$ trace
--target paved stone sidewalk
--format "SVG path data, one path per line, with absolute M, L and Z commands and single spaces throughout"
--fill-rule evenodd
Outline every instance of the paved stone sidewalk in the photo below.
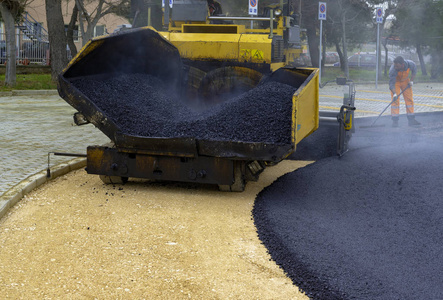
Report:
M 355 116 L 360 117 L 379 115 L 383 110 L 391 101 L 390 91 L 387 84 L 379 84 L 376 90 L 375 84 L 355 84 L 356 94 L 356 98 L 355 105 L 356 109 Z M 415 109 L 415 113 L 435 111 L 443 111 L 443 83 L 418 83 L 413 86 L 413 90 Z M 333 84 L 329 84 L 320 89 L 320 110 L 331 110 L 338 111 L 342 103 L 340 101 L 343 97 L 343 87 Z M 406 113 L 403 99 L 401 95 L 400 110 L 401 115 Z M 389 107 L 384 114 L 385 116 L 390 114 Z
M 0 126 L 2 130 L 0 144 L 0 156 L 2 163 L 0 169 L 0 195 L 19 182 L 47 167 L 48 152 L 64 152 L 85 154 L 87 145 L 103 144 L 109 142 L 108 138 L 91 124 L 80 126 L 73 124 L 73 115 L 75 110 L 53 92 L 38 92 L 35 96 L 28 92 L 7 94 L 0 98 Z M 378 85 L 378 89 L 375 89 L 375 84 L 356 84 L 356 117 L 377 115 L 390 103 L 390 96 L 387 85 Z M 443 83 L 434 83 L 432 84 L 414 84 L 414 93 L 416 112 L 435 111 L 443 111 Z M 334 84 L 330 84 L 320 90 L 320 110 L 338 111 L 342 104 L 343 88 Z M 70 157 L 51 156 L 51 166 L 73 159 Z M 401 113 L 404 113 L 404 104 L 401 104 Z M 385 114 L 390 114 L 388 109 Z
M 48 152 L 56 152 L 85 153 L 88 145 L 108 143 L 108 138 L 91 124 L 76 126 L 73 122 L 74 109 L 58 96 L 54 95 L 39 95 L 35 96 L 21 95 L 0 97 L 0 126 L 2 130 L 0 144 L 0 155 L 2 163 L 0 169 L 0 195 L 19 182 L 47 167 Z M 73 157 L 51 156 L 51 166 L 69 160 Z

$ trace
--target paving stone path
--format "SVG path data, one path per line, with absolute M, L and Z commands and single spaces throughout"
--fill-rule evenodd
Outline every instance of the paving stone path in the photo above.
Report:
M 57 95 L 29 95 L 0 97 L 0 126 L 1 130 L 0 149 L 1 164 L 0 169 L 0 195 L 16 184 L 30 176 L 46 168 L 48 161 L 48 152 L 86 153 L 86 146 L 93 144 L 101 144 L 109 142 L 108 138 L 91 124 L 80 126 L 75 126 L 72 116 L 76 111 Z M 51 155 L 51 166 L 72 159 L 72 157 L 56 156 Z
M 387 84 L 379 84 L 376 89 L 374 84 L 355 84 L 356 92 L 356 96 L 355 105 L 357 109 L 355 112 L 356 117 L 374 116 L 380 114 L 383 110 L 391 101 L 390 92 Z M 413 90 L 415 109 L 415 113 L 438 111 L 443 111 L 443 83 L 420 83 L 413 86 Z M 329 84 L 320 89 L 320 110 L 338 110 L 341 105 L 341 100 L 343 97 L 343 87 L 333 84 Z M 405 114 L 406 112 L 403 98 L 401 95 L 400 106 L 400 114 Z M 390 115 L 390 108 L 383 115 Z

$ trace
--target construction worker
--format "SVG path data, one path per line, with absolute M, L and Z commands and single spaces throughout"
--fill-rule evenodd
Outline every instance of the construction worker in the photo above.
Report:
M 403 95 L 405 102 L 408 121 L 408 126 L 418 126 L 422 124 L 415 120 L 414 109 L 412 86 L 417 70 L 416 64 L 410 60 L 405 60 L 403 57 L 399 56 L 394 59 L 394 62 L 389 71 L 389 87 L 391 91 L 391 100 L 393 102 L 391 108 L 391 115 L 393 122 L 393 127 L 398 127 L 400 105 L 400 101 L 398 96 L 403 91 Z M 394 102 L 394 97 L 398 100 Z
M 207 0 L 208 6 L 210 13 L 211 16 L 215 16 L 223 14 L 222 13 L 222 8 L 219 2 L 212 0 Z

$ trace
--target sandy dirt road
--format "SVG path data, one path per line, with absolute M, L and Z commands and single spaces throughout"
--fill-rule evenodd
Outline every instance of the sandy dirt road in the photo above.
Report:
M 4 299 L 222 299 L 307 299 L 276 264 L 271 260 L 267 251 L 258 238 L 251 212 L 256 195 L 280 176 L 308 164 L 310 162 L 284 161 L 276 166 L 267 168 L 258 182 L 249 182 L 244 193 L 223 193 L 212 187 L 195 187 L 187 185 L 138 182 L 120 186 L 104 185 L 97 176 L 89 175 L 83 170 L 75 171 L 54 180 L 33 191 L 17 204 L 0 222 L 0 293 Z

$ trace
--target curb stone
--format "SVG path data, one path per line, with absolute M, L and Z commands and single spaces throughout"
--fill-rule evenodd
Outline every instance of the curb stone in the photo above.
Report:
M 50 90 L 16 90 L 0 92 L 0 97 L 23 96 L 42 95 L 58 95 L 58 93 L 57 89 L 52 89 Z
M 56 178 L 64 175 L 70 172 L 81 168 L 86 166 L 86 158 L 77 158 L 67 162 L 51 167 L 51 175 L 48 179 L 46 170 L 43 170 L 35 174 L 30 176 L 13 187 L 0 196 L 0 221 L 4 215 L 5 216 L 10 208 L 11 208 L 27 194 L 36 188 Z

